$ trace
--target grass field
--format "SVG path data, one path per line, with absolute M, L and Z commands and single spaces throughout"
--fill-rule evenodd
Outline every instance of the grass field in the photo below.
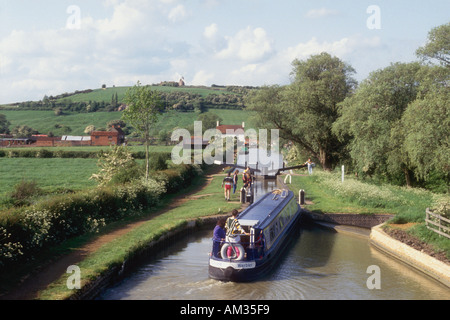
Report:
M 48 159 L 34 158 L 0 158 L 0 200 L 5 197 L 12 191 L 14 186 L 22 180 L 29 181 L 35 181 L 40 188 L 47 193 L 65 190 L 80 190 L 97 185 L 94 180 L 88 180 L 93 173 L 98 171 L 97 163 L 97 159 L 72 159 L 52 158 Z
M 111 101 L 111 97 L 117 93 L 118 101 L 121 102 L 125 96 L 126 92 L 131 87 L 112 87 L 104 89 L 96 89 L 91 92 L 87 93 L 80 93 L 64 98 L 58 100 L 69 99 L 73 102 L 78 102 L 97 101 L 95 102 L 107 101 L 107 102 Z M 204 97 L 210 94 L 235 94 L 227 91 L 223 88 L 195 87 L 181 87 L 159 86 L 151 86 L 152 90 L 163 92 L 187 92 L 193 94 L 198 94 Z
M 5 158 L 0 158 L 0 202 L 8 196 L 12 191 L 15 185 L 22 181 L 34 181 L 40 189 L 46 193 L 60 192 L 66 190 L 71 190 L 76 191 L 95 186 L 97 182 L 88 179 L 93 173 L 98 172 L 97 159 L 67 158 Z M 57 147 L 53 148 L 38 148 L 41 149 L 83 151 L 97 151 L 102 150 L 107 151 L 108 147 Z M 150 152 L 170 152 L 173 146 L 151 146 Z M 128 148 L 132 151 L 144 151 L 144 146 L 136 146 Z M 144 160 L 137 160 L 138 163 L 143 163 Z
M 10 129 L 21 125 L 25 125 L 39 131 L 39 133 L 46 134 L 51 131 L 55 136 L 70 135 L 85 135 L 84 130 L 89 125 L 93 125 L 97 128 L 105 128 L 108 121 L 121 119 L 123 113 L 119 112 L 70 113 L 59 116 L 56 116 L 53 111 L 36 111 L 32 110 L 26 111 L 22 111 L 0 110 L 0 113 L 5 115 L 7 120 L 11 123 Z M 198 114 L 193 112 L 169 112 L 161 115 L 158 122 L 154 127 L 154 132 L 158 132 L 164 130 L 171 132 L 175 127 L 182 128 L 186 128 L 193 125 L 195 120 L 197 120 Z M 221 124 L 237 125 L 246 122 L 246 128 L 256 127 L 252 118 L 254 113 L 250 111 L 240 110 L 212 109 L 209 111 L 216 114 L 223 120 Z M 72 131 L 65 131 L 68 126 Z

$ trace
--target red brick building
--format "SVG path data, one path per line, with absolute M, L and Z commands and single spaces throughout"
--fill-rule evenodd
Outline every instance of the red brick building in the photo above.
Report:
M 33 135 L 31 138 L 32 142 L 32 146 L 47 147 L 53 147 L 59 144 L 61 140 L 61 137 L 50 137 L 46 135 Z
M 95 131 L 91 132 L 91 145 L 94 146 L 122 145 L 125 141 L 125 135 L 123 131 L 118 127 L 117 128 L 113 127 L 108 131 Z
M 39 147 L 84 146 L 101 146 L 120 145 L 125 142 L 125 134 L 119 127 L 115 128 L 113 127 L 108 131 L 93 131 L 90 136 L 73 136 L 51 137 L 44 135 L 34 135 L 29 138 L 15 138 L 11 135 L 0 135 L 0 147 Z

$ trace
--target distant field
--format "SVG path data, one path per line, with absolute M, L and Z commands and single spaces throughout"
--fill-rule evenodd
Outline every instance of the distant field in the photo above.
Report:
M 74 113 L 70 113 L 60 116 L 56 116 L 53 111 L 37 111 L 33 110 L 25 111 L 8 111 L 0 111 L 0 113 L 5 115 L 7 120 L 11 123 L 10 129 L 20 125 L 25 125 L 30 127 L 42 134 L 46 134 L 51 131 L 55 136 L 68 135 L 85 135 L 84 131 L 87 126 L 92 124 L 98 128 L 105 128 L 107 123 L 112 120 L 121 119 L 121 113 L 115 112 Z M 65 131 L 64 127 L 69 127 L 72 131 Z M 63 128 L 54 127 L 59 126 Z
M 48 193 L 57 192 L 63 190 L 82 190 L 96 185 L 95 180 L 88 180 L 92 174 L 98 172 L 97 159 L 93 158 L 86 159 L 80 158 L 8 158 L 4 157 L 0 159 L 0 202 L 12 191 L 14 186 L 22 180 L 31 181 L 35 181 L 41 189 Z M 92 151 L 107 150 L 109 147 L 94 147 L 57 147 L 53 148 L 39 147 L 38 149 L 64 150 L 79 151 Z M 170 152 L 174 146 L 150 146 L 150 152 Z M 134 146 L 128 148 L 132 151 L 144 151 L 144 146 Z M 137 159 L 138 164 L 145 161 Z
M 100 89 L 96 89 L 89 93 L 81 93 L 70 96 L 66 98 L 62 98 L 58 100 L 69 99 L 75 102 L 80 102 L 95 101 L 99 102 L 104 101 L 111 101 L 111 97 L 117 93 L 118 99 L 121 102 L 125 96 L 126 92 L 130 87 L 110 87 L 112 88 Z M 152 90 L 155 90 L 163 92 L 187 92 L 193 94 L 199 94 L 204 97 L 210 94 L 235 94 L 225 90 L 224 88 L 211 88 L 207 87 L 203 88 L 197 87 L 180 87 L 158 86 L 151 86 Z
M 56 116 L 53 111 L 37 111 L 33 110 L 25 111 L 0 110 L 0 113 L 5 115 L 7 119 L 11 123 L 10 129 L 20 125 L 26 125 L 38 131 L 44 135 L 51 131 L 55 136 L 70 135 L 85 135 L 84 130 L 89 125 L 93 125 L 97 128 L 105 128 L 107 123 L 112 120 L 116 120 L 121 118 L 122 112 L 105 112 L 83 113 L 70 113 L 60 116 Z M 171 132 L 175 127 L 182 128 L 191 127 L 199 115 L 193 112 L 172 112 L 162 114 L 159 121 L 155 126 L 155 133 L 163 129 Z M 212 109 L 209 111 L 215 113 L 223 119 L 223 124 L 235 125 L 240 124 L 244 121 L 246 122 L 246 128 L 252 127 L 254 123 L 252 119 L 254 112 L 242 110 Z M 72 130 L 68 133 L 64 127 L 68 127 Z
M 91 175 L 99 170 L 97 166 L 97 159 L 70 159 L 52 158 L 48 159 L 30 158 L 0 158 L 0 199 L 3 198 L 12 191 L 13 187 L 22 180 L 31 181 L 35 180 L 39 187 L 47 192 L 53 192 L 64 189 L 77 190 L 81 190 L 91 186 L 95 186 L 96 182 L 88 179 Z

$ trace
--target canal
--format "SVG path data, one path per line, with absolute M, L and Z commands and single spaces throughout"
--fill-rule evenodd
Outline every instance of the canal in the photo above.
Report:
M 211 247 L 212 230 L 204 231 L 189 235 L 166 248 L 158 255 L 144 262 L 120 282 L 107 289 L 96 298 L 102 300 L 280 300 L 337 300 L 342 299 L 361 300 L 450 300 L 450 290 L 445 286 L 410 267 L 381 253 L 370 245 L 367 230 L 344 228 L 346 232 L 338 232 L 316 225 L 300 224 L 292 245 L 275 270 L 266 277 L 252 283 L 237 283 L 216 281 L 208 278 L 208 260 Z M 258 181 L 255 190 L 256 196 L 274 188 L 275 180 Z M 380 288 L 369 288 L 368 283 L 374 283 L 369 279 L 374 275 L 373 271 L 374 265 L 378 272 Z

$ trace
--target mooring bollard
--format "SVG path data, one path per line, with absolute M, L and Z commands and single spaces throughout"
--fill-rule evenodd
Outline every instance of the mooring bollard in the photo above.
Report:
M 299 203 L 300 205 L 304 205 L 305 203 L 305 192 L 302 188 L 299 192 Z
M 241 203 L 245 203 L 246 201 L 246 193 L 245 188 L 241 188 L 240 193 L 240 201 Z

